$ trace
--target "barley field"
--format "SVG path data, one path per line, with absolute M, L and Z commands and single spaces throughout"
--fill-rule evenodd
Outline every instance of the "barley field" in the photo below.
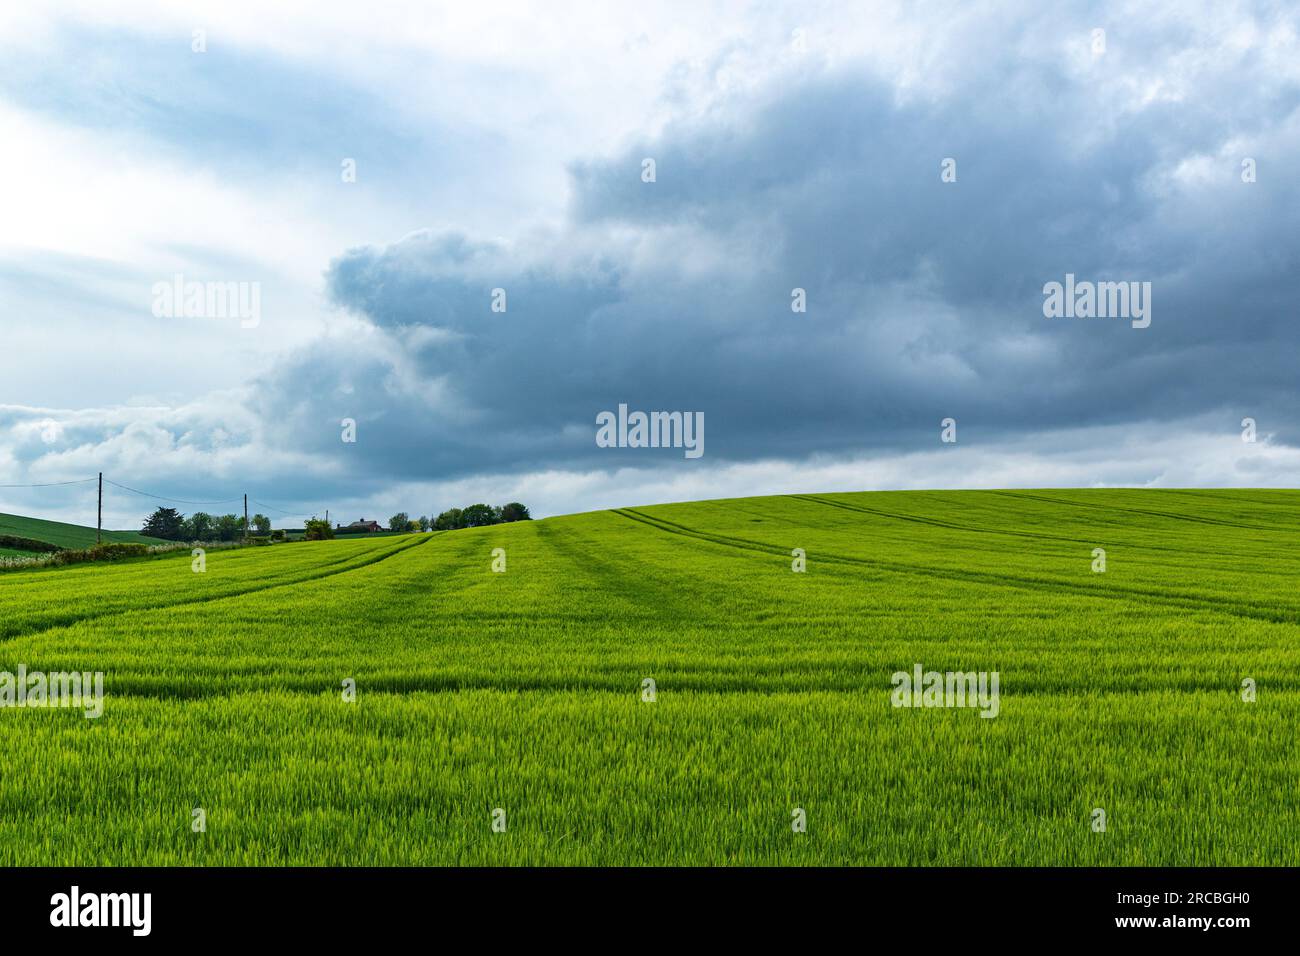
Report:
M 197 574 L 188 555 L 0 575 L 0 671 L 103 671 L 104 715 L 37 707 L 0 709 L 0 864 L 9 865 L 422 865 L 1300 865 L 1300 492 L 1047 490 L 809 494 L 630 508 L 452 532 L 357 541 L 305 542 L 210 554 Z M 893 707 L 891 674 L 924 670 L 999 673 L 1000 709 L 991 720 L 972 709 Z M 806 553 L 806 571 L 792 571 L 794 548 Z

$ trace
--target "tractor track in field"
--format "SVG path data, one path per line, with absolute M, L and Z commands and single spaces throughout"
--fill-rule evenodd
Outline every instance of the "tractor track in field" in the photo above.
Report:
M 1073 537 L 1042 532 L 1018 531 L 990 528 L 872 508 L 854 503 L 836 501 L 816 495 L 806 494 L 790 494 L 789 498 L 865 514 L 971 533 L 1021 537 L 1034 540 L 1057 541 L 1089 547 L 1102 543 L 1108 548 L 1112 546 L 1104 533 L 1093 538 Z M 1186 554 L 1186 547 L 1170 547 L 1143 542 L 1140 546 L 1144 551 L 1159 551 L 1182 555 Z M 1241 552 L 1220 550 L 1210 551 L 1203 549 L 1198 552 L 1198 557 L 1213 554 L 1227 558 L 1241 558 Z
M 657 592 L 644 595 L 639 594 L 638 587 L 652 577 L 659 583 L 684 593 L 679 577 L 652 570 L 634 557 L 618 554 L 611 555 L 607 552 L 603 560 L 594 562 L 590 560 L 593 548 L 599 547 L 599 541 L 583 540 L 557 530 L 554 525 L 543 521 L 534 523 L 538 540 L 568 562 L 574 572 L 602 589 L 606 595 L 617 594 L 625 606 L 619 609 L 629 622 L 641 620 L 660 622 L 666 620 L 666 609 Z M 674 619 L 687 623 L 697 622 L 702 614 L 712 613 L 712 609 L 700 610 L 694 605 L 673 609 Z
M 1293 533 L 1291 529 L 1249 524 L 1243 524 L 1220 519 L 1179 514 L 1148 509 L 1123 507 L 1116 505 L 1077 501 L 1032 494 L 1025 492 L 994 490 L 993 494 L 1018 499 L 1028 499 L 1068 507 L 1086 508 L 1103 511 L 1145 515 L 1174 520 L 1254 531 Z
M 672 690 L 705 696 L 763 698 L 812 695 L 853 698 L 861 696 L 864 676 L 893 670 L 897 665 L 863 658 L 812 667 L 801 661 L 799 675 L 791 678 L 788 665 L 781 664 L 756 678 L 752 667 L 746 664 L 727 669 L 673 670 Z M 399 677 L 365 673 L 366 694 L 381 694 L 397 697 L 491 693 L 506 695 L 604 693 L 626 698 L 630 672 L 625 668 L 604 672 L 587 669 L 580 675 L 568 672 L 554 675 L 503 678 L 489 669 L 468 673 L 417 672 Z M 333 670 L 314 672 L 261 671 L 252 683 L 233 683 L 230 672 L 214 672 L 182 688 L 118 677 L 111 687 L 114 699 L 169 702 L 195 702 L 261 695 L 300 695 L 316 698 L 324 694 L 334 699 Z M 1052 698 L 1095 701 L 1100 697 L 1130 698 L 1135 694 L 1187 693 L 1212 695 L 1221 702 L 1225 687 L 1217 678 L 1179 675 L 1154 683 L 1111 685 L 1099 692 L 1081 690 L 1067 678 L 1049 674 L 1039 684 L 1020 680 L 1015 687 L 1017 699 Z M 1268 684 L 1275 691 L 1300 692 L 1300 682 L 1285 676 Z
M 1106 590 L 1047 578 L 1017 577 L 987 572 L 932 568 L 883 559 L 860 558 L 819 552 L 815 560 L 829 563 L 868 568 L 888 573 L 908 574 L 948 581 L 954 580 L 1005 587 L 1019 590 L 1068 592 L 1075 595 L 1111 601 L 1132 600 L 1186 610 L 1198 610 L 1273 623 L 1300 623 L 1300 612 L 1259 610 L 1190 594 L 1108 585 Z M 651 516 L 632 508 L 611 509 L 613 514 L 642 523 L 658 530 L 736 549 L 790 557 L 789 548 L 764 542 L 704 532 L 664 519 Z
M 792 494 L 787 497 L 794 499 L 855 512 L 928 525 L 942 528 L 976 533 L 1022 537 L 1040 540 L 1051 540 L 1062 541 L 1072 544 L 1088 544 L 1083 539 L 1045 533 L 985 528 L 937 519 L 886 511 L 849 503 L 831 500 L 814 495 Z
M 50 631 L 84 622 L 141 612 L 147 613 L 155 611 L 198 605 L 301 584 L 315 582 L 380 563 L 394 556 L 411 550 L 422 545 L 435 535 L 426 535 L 415 541 L 389 550 L 378 550 L 377 554 L 368 555 L 365 560 L 342 567 L 336 566 L 345 562 L 346 558 L 323 565 L 326 571 L 288 580 L 277 580 L 238 590 L 191 599 L 157 604 L 147 607 L 132 607 L 95 613 L 67 615 L 26 630 L 0 631 L 0 644 L 19 638 L 35 636 Z

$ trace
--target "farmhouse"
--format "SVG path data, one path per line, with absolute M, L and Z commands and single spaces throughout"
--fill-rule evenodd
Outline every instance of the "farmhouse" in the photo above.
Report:
M 336 526 L 336 530 L 342 532 L 362 533 L 367 532 L 378 532 L 384 530 L 378 522 L 362 518 L 346 526 L 340 525 Z

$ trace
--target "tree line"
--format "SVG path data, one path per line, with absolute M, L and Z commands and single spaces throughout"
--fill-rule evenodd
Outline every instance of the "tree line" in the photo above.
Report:
M 151 537 L 173 541 L 232 541 L 244 538 L 246 529 L 245 518 L 232 514 L 215 516 L 199 511 L 188 518 L 173 508 L 159 508 L 144 521 L 141 533 Z M 531 519 L 528 507 L 520 502 L 511 502 L 498 507 L 481 503 L 446 510 L 433 519 L 423 515 L 412 520 L 406 512 L 399 512 L 389 519 L 388 530 L 398 532 L 420 532 L 478 527 Z M 334 538 L 334 531 L 326 520 L 314 519 L 306 522 L 306 538 L 311 539 Z M 260 537 L 271 535 L 271 520 L 257 513 L 249 521 L 253 534 Z
M 400 512 L 389 518 L 389 531 L 413 531 L 450 530 L 491 525 L 531 519 L 528 507 L 518 501 L 495 507 L 480 503 L 461 508 L 451 508 L 432 519 L 422 515 L 417 519 L 410 519 L 407 513 Z
M 231 514 L 215 516 L 199 511 L 188 518 L 173 508 L 159 508 L 145 520 L 141 533 L 147 536 L 174 541 L 233 541 L 244 537 L 246 529 L 244 517 Z M 257 513 L 249 522 L 255 535 L 263 536 L 271 534 L 271 520 L 263 515 Z

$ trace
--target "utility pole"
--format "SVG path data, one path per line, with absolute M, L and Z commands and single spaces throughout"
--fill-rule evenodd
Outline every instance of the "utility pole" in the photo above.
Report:
M 244 535 L 245 543 L 249 536 L 248 511 L 248 497 L 246 493 L 244 495 L 244 514 L 245 522 Z
M 327 508 L 326 513 L 326 518 L 325 520 L 328 527 L 329 524 L 329 511 Z
M 102 509 L 103 479 L 102 472 L 98 473 L 98 496 L 97 519 L 97 545 L 102 543 Z

